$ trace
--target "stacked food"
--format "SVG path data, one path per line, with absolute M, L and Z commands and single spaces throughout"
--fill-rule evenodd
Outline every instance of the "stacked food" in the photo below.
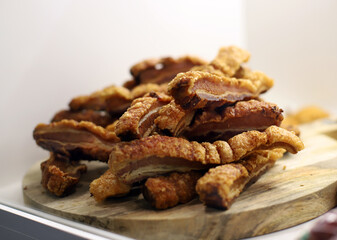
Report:
M 292 132 L 280 127 L 283 118 L 281 109 L 276 104 L 265 102 L 259 96 L 273 86 L 273 81 L 262 72 L 252 71 L 243 64 L 249 60 L 250 53 L 235 46 L 221 48 L 215 59 L 209 63 L 195 57 L 167 58 L 146 60 L 130 68 L 133 79 L 125 83 L 123 87 L 111 86 L 87 96 L 82 96 L 72 99 L 69 105 L 70 109 L 57 113 L 50 124 L 39 124 L 34 131 L 34 138 L 38 145 L 51 152 L 49 159 L 41 164 L 42 174 L 42 185 L 52 193 L 58 196 L 63 196 L 70 193 L 79 181 L 81 175 L 86 171 L 86 166 L 79 160 L 96 160 L 108 163 L 109 168 L 104 174 L 90 184 L 90 192 L 99 203 L 109 197 L 125 196 L 136 186 L 142 186 L 143 197 L 156 209 L 163 209 L 187 202 L 199 195 L 199 199 L 208 206 L 224 209 L 228 208 L 235 198 L 243 191 L 244 187 L 274 165 L 275 161 L 283 156 L 286 151 L 294 154 L 305 148 L 300 139 Z

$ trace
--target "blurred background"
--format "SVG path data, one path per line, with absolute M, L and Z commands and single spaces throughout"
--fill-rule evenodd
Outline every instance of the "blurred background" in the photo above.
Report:
M 331 112 L 337 113 L 335 94 L 337 87 L 337 0 L 291 0 L 191 1 L 128 1 L 70 1 L 66 0 L 48 1 L 0 0 L 0 132 L 0 157 L 1 165 L 5 170 L 0 176 L 1 183 L 0 194 L 3 199 L 20 202 L 21 198 L 16 191 L 21 188 L 21 180 L 24 174 L 32 164 L 47 157 L 48 153 L 37 147 L 32 137 L 32 131 L 37 123 L 48 122 L 56 111 L 67 108 L 69 100 L 78 95 L 87 94 L 111 84 L 120 85 L 130 78 L 129 71 L 130 66 L 146 58 L 166 56 L 196 55 L 210 61 L 222 45 L 237 45 L 250 51 L 252 55 L 248 65 L 253 69 L 263 71 L 275 80 L 275 86 L 264 96 L 266 100 L 276 103 L 288 112 L 310 104 L 316 104 Z

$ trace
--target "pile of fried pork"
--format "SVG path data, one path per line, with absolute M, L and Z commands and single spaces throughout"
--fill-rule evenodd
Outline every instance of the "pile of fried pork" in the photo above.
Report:
M 110 197 L 126 196 L 136 186 L 141 185 L 144 199 L 157 209 L 164 209 L 188 202 L 197 197 L 208 206 L 223 209 L 227 209 L 243 190 L 247 184 L 255 180 L 274 165 L 277 159 L 281 158 L 286 151 L 295 154 L 304 148 L 303 143 L 295 133 L 279 126 L 283 121 L 282 110 L 277 105 L 260 99 L 260 95 L 273 87 L 273 80 L 261 72 L 250 70 L 245 64 L 251 55 L 246 51 L 234 46 L 222 47 L 213 61 L 207 62 L 196 57 L 149 59 L 134 65 L 131 69 L 132 80 L 125 82 L 123 86 L 111 86 L 91 94 L 74 98 L 69 104 L 69 109 L 56 113 L 50 124 L 38 124 L 32 133 L 37 144 L 50 152 L 50 158 L 41 164 L 43 187 L 56 196 L 64 196 L 71 193 L 87 168 L 80 160 L 89 160 L 106 162 L 109 168 L 104 174 L 90 183 L 90 192 L 98 203 Z

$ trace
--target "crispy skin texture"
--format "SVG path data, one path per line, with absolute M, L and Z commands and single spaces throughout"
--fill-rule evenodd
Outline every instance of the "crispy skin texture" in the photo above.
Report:
M 155 91 L 156 92 L 167 92 L 167 83 L 161 84 L 147 83 L 149 84 L 142 84 L 133 88 L 134 89 L 130 90 L 124 87 L 114 86 L 110 86 L 86 96 L 80 96 L 73 99 L 71 101 L 69 104 L 71 111 L 78 111 L 84 109 L 100 110 L 109 112 L 112 116 L 119 116 L 126 111 L 131 104 L 134 99 L 141 97 L 148 93 Z
M 168 104 L 159 109 L 157 118 L 154 121 L 154 122 L 159 130 L 163 133 L 170 136 L 179 136 L 182 131 L 187 127 L 189 126 L 194 116 L 195 112 L 194 110 L 184 110 L 184 109 L 179 106 L 181 105 L 176 104 L 174 100 L 173 100 Z
M 240 160 L 242 158 L 253 153 L 258 150 L 270 150 L 276 148 L 283 148 L 292 153 L 296 153 L 304 148 L 303 144 L 299 138 L 294 134 L 286 130 L 276 126 L 271 126 L 263 132 L 253 131 L 244 132 L 226 141 L 217 141 L 212 144 L 207 142 L 201 143 L 195 142 L 180 138 L 156 135 L 128 142 L 122 142 L 114 144 L 109 159 L 109 167 L 122 181 L 128 184 L 153 176 L 166 173 L 173 171 L 185 172 L 191 170 L 196 170 L 208 168 L 212 165 L 229 163 Z
M 233 103 L 238 101 L 256 98 L 262 93 L 268 90 L 272 85 L 261 80 L 251 81 L 253 80 L 231 78 L 206 72 L 196 71 L 191 71 L 189 72 L 179 74 L 168 84 L 168 93 L 172 95 L 176 102 L 181 105 L 182 108 L 187 109 L 214 108 L 222 106 L 226 104 Z
M 123 87 L 114 86 L 110 86 L 103 89 L 104 90 L 97 91 L 89 95 L 85 96 L 80 96 L 73 99 L 70 101 L 69 106 L 72 111 L 76 111 L 84 109 L 100 110 L 104 110 L 109 112 L 118 114 L 119 113 L 124 112 L 126 108 L 130 105 L 132 99 L 130 90 Z
M 282 148 L 269 151 L 261 151 L 258 153 L 253 154 L 247 157 L 238 163 L 225 164 L 211 169 L 202 177 L 197 181 L 196 190 L 199 196 L 200 200 L 208 206 L 223 209 L 228 209 L 233 202 L 239 195 L 247 184 L 252 181 L 257 179 L 260 175 L 273 166 L 277 159 L 283 156 L 284 151 Z
M 180 173 L 174 172 L 167 176 L 161 176 L 154 178 L 148 178 L 145 183 L 143 189 L 143 194 L 145 199 L 149 202 L 151 206 L 157 209 L 165 209 L 176 206 L 180 203 L 186 203 L 190 201 L 197 196 L 196 192 L 195 187 L 197 181 L 203 174 L 200 172 L 190 171 L 192 172 Z
M 47 124 L 40 124 L 35 127 L 33 134 L 34 139 L 39 146 L 49 151 L 57 153 L 68 157 L 73 160 L 98 160 L 106 162 L 112 149 L 113 143 L 120 141 L 114 132 L 108 131 L 105 129 L 90 122 L 77 122 L 73 120 L 61 120 L 63 121 Z
M 120 139 L 124 141 L 128 141 L 133 139 L 137 139 L 149 136 L 155 128 L 154 121 L 158 115 L 158 112 L 161 107 L 170 102 L 172 98 L 164 94 L 156 93 L 152 93 L 145 97 L 135 99 L 131 105 L 128 109 L 120 118 L 116 126 L 115 132 Z
M 111 197 L 119 197 L 124 196 L 130 192 L 131 188 L 131 186 L 123 183 L 112 173 L 110 169 L 109 168 L 106 172 L 97 179 L 93 180 L 90 184 L 90 192 L 93 196 L 94 198 L 97 202 L 101 202 L 105 200 L 106 198 Z
M 190 56 L 186 56 L 176 59 L 169 57 L 158 59 L 149 59 L 136 64 L 129 70 L 131 74 L 134 78 L 135 82 L 139 84 L 150 83 L 158 83 L 156 84 L 166 83 L 172 80 L 177 74 L 181 72 L 185 72 L 189 70 L 193 67 L 199 65 L 203 65 L 207 63 L 199 58 Z
M 132 89 L 131 94 L 131 96 L 133 100 L 137 98 L 145 96 L 147 94 L 152 93 L 150 92 L 162 93 L 166 94 L 167 93 L 167 89 L 168 83 L 157 84 L 151 83 L 147 83 L 149 84 L 143 84 L 139 85 Z
M 47 160 L 41 163 L 42 178 L 41 181 L 42 186 L 51 193 L 59 197 L 64 196 L 72 192 L 79 181 L 81 175 L 87 171 L 86 165 L 75 162 L 71 162 L 67 159 L 52 153 L 51 152 L 50 158 Z
M 218 69 L 225 74 L 230 77 L 234 75 L 240 67 L 241 64 L 248 61 L 250 57 L 250 53 L 242 49 L 235 46 L 229 46 L 227 47 L 222 47 L 219 51 L 217 56 L 216 57 L 210 64 L 212 66 L 216 69 Z
M 223 109 L 203 111 L 202 114 L 196 116 L 194 122 L 190 127 L 186 128 L 182 135 L 190 140 L 204 141 L 227 140 L 232 137 L 243 132 L 253 130 L 263 131 L 267 128 L 272 125 L 280 126 L 283 119 L 282 113 L 283 111 L 274 104 L 262 101 L 252 100 L 248 101 L 243 101 L 237 102 L 234 106 L 230 106 Z
M 92 122 L 97 125 L 100 126 L 105 127 L 109 125 L 115 121 L 115 118 L 112 118 L 107 112 L 103 111 L 96 111 L 89 109 L 85 110 L 77 111 L 63 110 L 62 110 L 55 114 L 51 122 L 56 122 L 60 121 L 64 119 L 73 120 L 80 122 L 81 121 L 87 121 Z

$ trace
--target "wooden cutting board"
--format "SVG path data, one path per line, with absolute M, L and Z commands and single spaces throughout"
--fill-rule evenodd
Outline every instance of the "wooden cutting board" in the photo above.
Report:
M 63 198 L 54 197 L 45 191 L 40 184 L 41 174 L 38 162 L 28 171 L 23 180 L 23 193 L 26 204 L 46 212 L 111 231 L 120 234 L 140 239 L 235 239 L 260 235 L 287 228 L 309 220 L 321 215 L 337 205 L 337 120 L 329 119 L 301 127 L 302 137 L 306 148 L 297 155 L 288 154 L 254 184 L 247 188 L 227 211 L 223 211 L 206 207 L 197 199 L 185 204 L 166 210 L 152 210 L 136 189 L 130 196 L 117 199 L 110 199 L 100 204 L 96 203 L 89 193 L 88 188 L 90 181 L 104 172 L 108 168 L 106 164 L 94 162 L 88 164 L 88 173 L 84 175 L 75 193 Z

